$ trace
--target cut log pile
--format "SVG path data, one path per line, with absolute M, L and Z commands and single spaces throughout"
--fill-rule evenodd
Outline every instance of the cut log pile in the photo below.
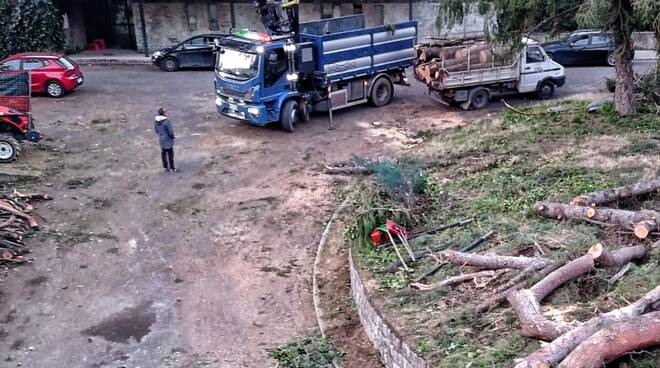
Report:
M 486 43 L 482 42 L 471 42 L 458 46 L 438 46 L 425 45 L 418 47 L 416 56 L 415 69 L 415 75 L 417 79 L 427 84 L 441 79 L 444 71 L 450 72 L 455 71 L 474 70 L 505 65 L 507 63 L 501 61 L 504 48 Z
M 660 233 L 660 213 L 653 210 L 643 210 L 634 211 L 603 207 L 600 206 L 608 203 L 632 198 L 640 195 L 652 193 L 660 193 L 660 179 L 631 185 L 583 195 L 577 197 L 569 204 L 546 202 L 539 203 L 534 207 L 538 215 L 559 220 L 580 220 L 607 226 L 616 226 L 632 231 L 639 239 L 644 239 L 653 233 Z
M 39 225 L 33 213 L 33 206 L 29 203 L 34 200 L 49 200 L 52 198 L 46 194 L 34 193 L 25 194 L 15 190 L 12 194 L 8 194 L 0 193 L 0 264 L 11 264 L 27 262 L 24 255 L 30 252 L 23 241 L 28 232 L 38 229 Z
M 535 256 L 507 255 L 490 252 L 482 254 L 446 249 L 438 253 L 436 268 L 449 264 L 461 267 L 472 267 L 467 272 L 449 277 L 439 282 L 428 284 L 419 283 L 419 279 L 409 285 L 423 292 L 442 287 L 451 287 L 460 283 L 472 280 L 480 287 L 491 284 L 497 277 L 510 272 L 519 272 L 493 288 L 490 297 L 481 299 L 480 303 L 469 310 L 475 314 L 483 313 L 505 301 L 509 304 L 520 322 L 522 335 L 547 342 L 534 352 L 514 361 L 514 368 L 594 368 L 601 367 L 629 352 L 660 345 L 660 286 L 656 285 L 639 299 L 626 306 L 598 315 L 585 322 L 557 320 L 545 316 L 542 301 L 566 283 L 593 273 L 597 269 L 606 269 L 609 274 L 615 274 L 607 282 L 614 283 L 625 275 L 632 262 L 640 262 L 648 256 L 647 246 L 640 244 L 621 247 L 612 247 L 598 243 L 591 246 L 583 255 L 563 263 L 545 257 L 543 249 L 536 243 Z M 601 206 L 614 202 L 633 199 L 637 196 L 660 193 L 660 179 L 647 182 L 586 194 L 575 198 L 570 204 L 543 202 L 535 206 L 536 212 L 542 216 L 559 220 L 571 219 L 588 221 L 604 226 L 614 226 L 629 229 L 641 240 L 660 232 L 660 214 L 652 209 L 628 210 Z M 427 256 L 436 257 L 429 248 Z

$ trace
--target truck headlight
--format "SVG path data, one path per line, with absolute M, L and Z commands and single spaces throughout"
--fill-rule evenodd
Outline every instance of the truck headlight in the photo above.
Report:
M 260 108 L 252 107 L 248 107 L 247 112 L 253 115 L 259 115 L 260 110 L 258 109 Z
M 264 47 L 262 46 L 257 46 L 256 49 L 255 49 L 258 54 L 262 54 L 264 51 Z
M 215 101 L 216 105 L 218 106 L 222 105 L 223 101 L 220 97 L 217 97 Z
M 287 74 L 286 79 L 289 81 L 297 81 L 298 79 L 298 74 L 296 73 L 289 73 L 291 74 Z
M 284 48 L 284 51 L 289 52 L 294 52 L 296 49 L 296 45 L 292 43 L 287 43 L 289 44 L 285 44 L 283 48 Z
M 153 55 L 154 58 L 158 58 L 163 55 L 162 54 L 160 51 L 156 51 Z

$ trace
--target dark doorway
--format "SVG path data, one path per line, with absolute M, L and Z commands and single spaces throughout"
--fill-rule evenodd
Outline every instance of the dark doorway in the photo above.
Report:
M 131 10 L 131 0 L 60 0 L 59 2 L 63 12 L 65 12 L 69 18 L 69 23 L 79 25 L 84 27 L 84 31 L 77 33 L 85 35 L 86 42 L 89 43 L 98 39 L 104 40 L 107 48 L 136 49 L 132 11 Z

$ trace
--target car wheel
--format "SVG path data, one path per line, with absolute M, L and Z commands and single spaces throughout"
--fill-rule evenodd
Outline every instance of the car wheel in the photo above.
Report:
M 475 91 L 472 94 L 470 101 L 471 106 L 475 109 L 480 109 L 484 107 L 488 104 L 489 100 L 489 95 L 488 91 L 484 88 L 480 88 Z
M 173 72 L 178 70 L 179 69 L 179 65 L 177 60 L 176 59 L 172 57 L 168 57 L 161 61 L 160 65 L 162 70 L 169 72 Z
M 608 53 L 606 62 L 607 64 L 608 65 L 614 67 L 615 65 L 615 59 L 614 54 L 615 53 L 612 52 Z
M 47 95 L 53 98 L 59 98 L 63 96 L 64 94 L 64 90 L 63 85 L 56 81 L 49 81 L 45 86 L 45 90 Z
M 0 134 L 0 163 L 6 163 L 14 161 L 19 156 L 21 148 L 20 142 L 16 138 L 9 134 Z
M 555 90 L 555 86 L 553 82 L 546 80 L 541 83 L 538 88 L 536 94 L 537 92 L 537 97 L 540 99 L 549 99 L 553 97 L 554 95 Z
M 386 77 L 382 77 L 377 79 L 372 88 L 370 100 L 373 105 L 377 107 L 381 107 L 389 104 L 393 96 L 393 86 L 390 80 Z
M 288 100 L 284 105 L 281 112 L 281 116 L 280 123 L 281 121 L 281 126 L 284 131 L 292 133 L 294 131 L 299 119 L 298 103 L 294 100 Z

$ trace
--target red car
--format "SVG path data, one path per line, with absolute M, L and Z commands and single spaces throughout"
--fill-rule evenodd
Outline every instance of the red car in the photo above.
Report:
M 58 98 L 80 86 L 84 80 L 83 75 L 78 65 L 63 55 L 46 52 L 31 52 L 13 55 L 0 62 L 0 71 L 29 71 L 31 78 L 31 89 L 32 93 L 44 93 L 51 97 Z

